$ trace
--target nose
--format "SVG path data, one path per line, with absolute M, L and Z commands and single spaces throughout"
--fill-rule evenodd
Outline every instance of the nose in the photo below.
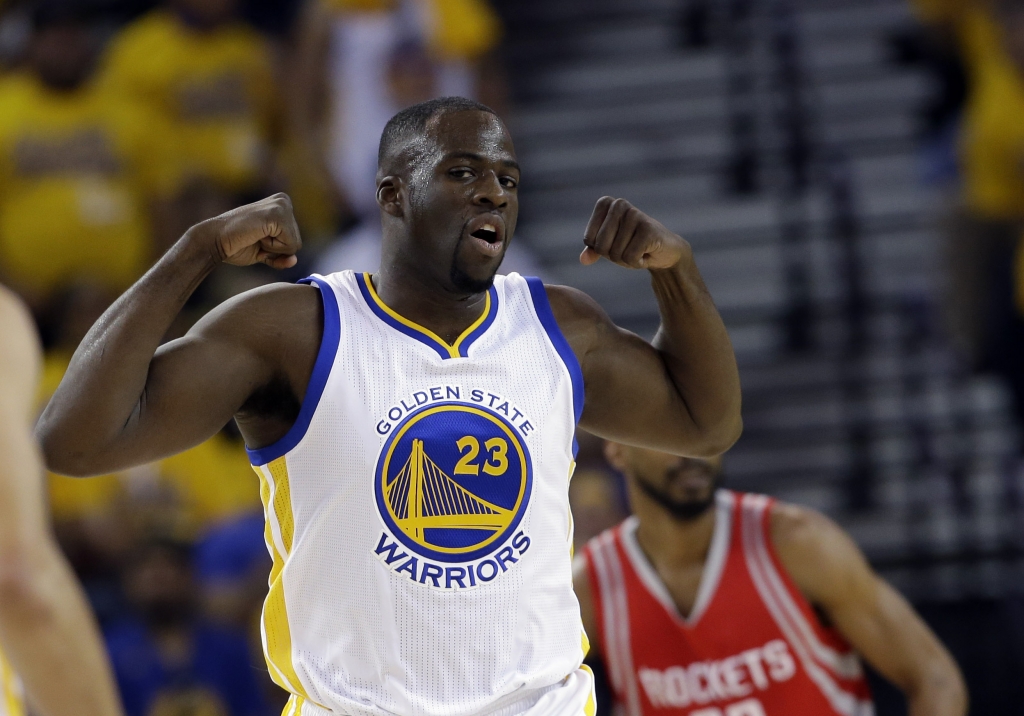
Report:
M 492 171 L 487 171 L 475 187 L 473 198 L 474 205 L 495 208 L 505 208 L 508 203 L 508 193 L 502 185 L 496 173 Z

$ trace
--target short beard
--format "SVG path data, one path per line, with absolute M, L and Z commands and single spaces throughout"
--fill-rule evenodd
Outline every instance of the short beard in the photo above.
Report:
M 467 274 L 457 265 L 459 248 L 463 240 L 461 238 L 456 247 L 450 270 L 449 278 L 452 284 L 459 292 L 469 294 L 479 294 L 489 290 L 493 286 L 495 276 L 501 263 L 501 260 L 487 279 L 475 279 Z M 503 261 L 504 255 L 501 256 Z
M 669 513 L 674 520 L 682 522 L 687 522 L 695 520 L 704 514 L 715 504 L 716 494 L 720 484 L 720 478 L 716 478 L 706 499 L 697 501 L 682 501 L 674 499 L 665 492 L 641 479 L 636 479 L 636 483 L 644 493 Z

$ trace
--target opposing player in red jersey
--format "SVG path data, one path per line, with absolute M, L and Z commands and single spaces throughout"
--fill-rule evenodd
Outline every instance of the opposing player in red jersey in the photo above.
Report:
M 590 541 L 575 564 L 575 585 L 592 651 L 606 666 L 619 712 L 627 716 L 686 714 L 692 716 L 868 716 L 874 712 L 859 656 L 904 692 L 911 716 L 962 716 L 966 711 L 966 690 L 956 663 L 908 603 L 874 573 L 853 541 L 834 523 L 818 513 L 763 496 L 719 489 L 721 461 L 683 458 L 611 443 L 605 445 L 608 460 L 627 477 L 634 516 Z

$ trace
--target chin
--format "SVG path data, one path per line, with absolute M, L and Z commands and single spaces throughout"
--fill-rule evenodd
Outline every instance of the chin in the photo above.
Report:
M 482 277 L 472 275 L 464 271 L 458 266 L 453 264 L 450 274 L 450 279 L 453 285 L 459 290 L 468 293 L 482 293 L 490 289 L 494 282 L 494 278 L 500 265 L 500 261 L 490 273 Z

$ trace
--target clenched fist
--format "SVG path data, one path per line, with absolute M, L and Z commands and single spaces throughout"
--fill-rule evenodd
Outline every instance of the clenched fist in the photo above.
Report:
M 605 196 L 598 200 L 584 235 L 585 248 L 580 256 L 581 264 L 588 265 L 595 263 L 602 256 L 621 266 L 643 269 L 660 269 L 674 267 L 690 250 L 688 242 L 669 230 L 662 224 L 631 205 L 628 201 Z
M 294 216 L 290 198 L 283 192 L 256 202 L 236 208 L 196 226 L 190 232 L 198 233 L 218 260 L 236 266 L 245 266 L 260 263 L 279 269 L 290 268 L 298 262 L 295 255 L 301 247 L 301 237 Z

